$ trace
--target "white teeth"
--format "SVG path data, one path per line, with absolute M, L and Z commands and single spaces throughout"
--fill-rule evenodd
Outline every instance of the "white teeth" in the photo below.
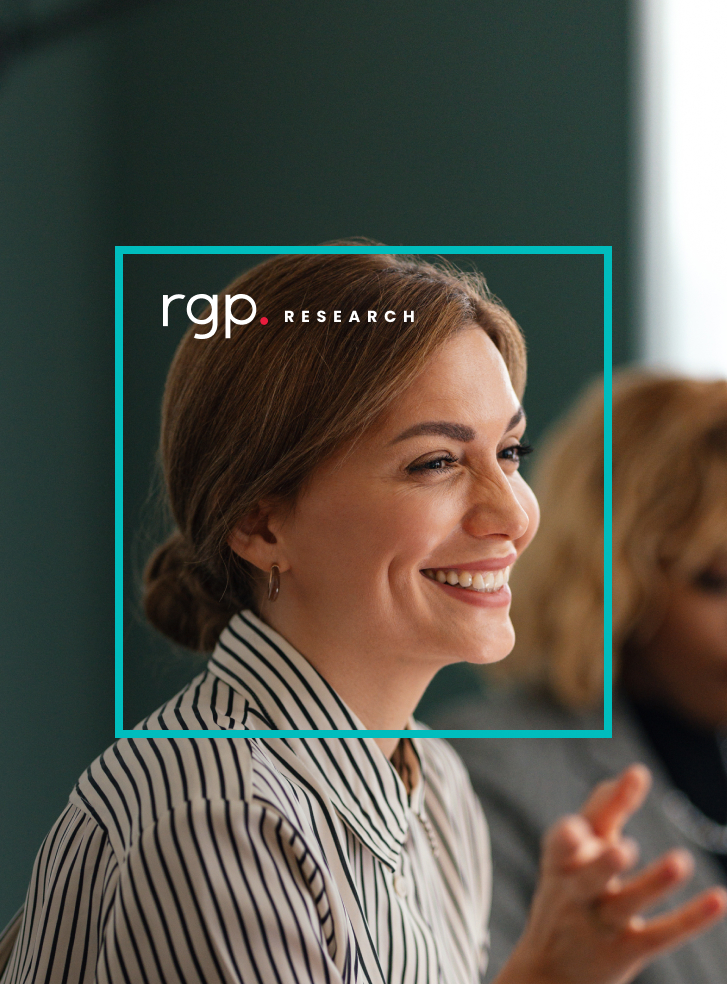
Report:
M 424 572 L 426 576 L 443 584 L 447 583 L 453 586 L 457 585 L 465 589 L 483 592 L 493 593 L 498 591 L 509 582 L 510 566 L 496 571 L 470 573 L 469 571 L 458 571 L 454 569 L 428 569 Z

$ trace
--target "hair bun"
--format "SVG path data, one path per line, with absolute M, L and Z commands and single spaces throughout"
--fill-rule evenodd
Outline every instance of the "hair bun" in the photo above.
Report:
M 194 651 L 207 652 L 212 650 L 221 632 L 238 607 L 224 596 L 224 588 L 214 589 L 213 581 L 193 559 L 183 536 L 177 531 L 152 554 L 145 568 L 143 606 L 147 618 L 152 625 L 173 641 Z

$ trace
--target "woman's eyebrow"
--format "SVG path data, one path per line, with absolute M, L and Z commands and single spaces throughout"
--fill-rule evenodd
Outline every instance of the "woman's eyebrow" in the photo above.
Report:
M 472 442 L 476 436 L 474 429 L 466 425 L 443 421 L 430 421 L 414 425 L 400 434 L 389 443 L 391 445 L 415 436 L 424 435 L 440 435 L 464 443 Z M 524 416 L 524 411 L 521 405 L 506 426 L 505 433 L 509 432 Z
M 525 416 L 524 408 L 520 405 L 518 409 L 509 422 L 505 430 L 505 434 L 515 427 Z
M 474 440 L 476 433 L 472 428 L 466 425 L 442 421 L 431 421 L 414 425 L 403 432 L 389 443 L 393 444 L 418 435 L 439 435 L 448 437 L 454 440 L 466 443 Z

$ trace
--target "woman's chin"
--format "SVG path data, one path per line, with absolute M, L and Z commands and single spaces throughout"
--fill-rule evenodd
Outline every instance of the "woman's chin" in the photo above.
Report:
M 515 635 L 513 627 L 508 616 L 499 626 L 488 626 L 486 631 L 463 640 L 463 644 L 457 655 L 458 660 L 473 664 L 484 665 L 500 661 L 508 656 L 515 644 Z

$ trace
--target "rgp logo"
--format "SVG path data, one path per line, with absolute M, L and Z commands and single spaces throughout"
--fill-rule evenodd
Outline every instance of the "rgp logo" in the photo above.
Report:
M 207 339 L 213 337 L 218 327 L 218 295 L 197 294 L 190 297 L 186 307 L 187 315 L 193 323 L 201 325 L 212 325 L 207 333 L 195 333 L 194 338 L 199 339 Z M 225 295 L 225 338 L 231 338 L 231 324 L 242 326 L 249 324 L 256 317 L 257 309 L 254 300 L 248 294 L 236 294 L 234 295 Z M 184 300 L 186 295 L 180 294 L 169 295 L 163 294 L 163 326 L 168 328 L 169 314 L 169 305 L 176 300 Z M 240 320 L 233 315 L 232 308 L 240 300 L 247 301 L 251 307 L 251 312 L 248 317 Z M 196 318 L 193 312 L 193 304 L 199 300 L 206 300 L 210 307 L 210 312 L 208 318 Z M 266 324 L 268 318 L 262 318 L 261 323 Z

